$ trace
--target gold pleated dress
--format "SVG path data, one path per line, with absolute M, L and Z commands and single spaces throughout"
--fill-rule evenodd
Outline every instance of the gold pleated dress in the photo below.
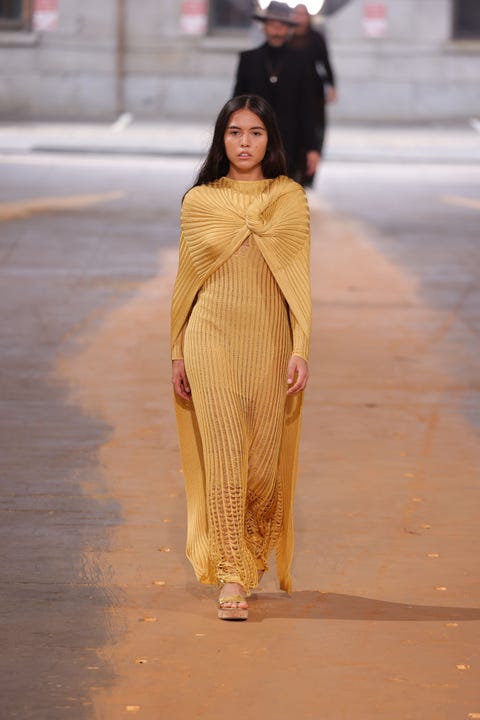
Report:
M 269 267 L 254 238 L 251 234 L 206 280 L 198 292 L 183 333 L 183 357 L 191 391 L 202 452 L 209 565 L 211 569 L 208 581 L 241 583 L 247 591 L 257 585 L 258 569 L 268 569 L 268 558 L 278 541 L 282 528 L 284 498 L 278 470 L 287 395 L 287 366 L 292 353 L 295 333 L 298 354 L 302 354 L 301 332 Z M 246 212 L 251 202 L 271 181 L 230 181 L 227 186 L 236 193 L 236 202 L 241 212 Z

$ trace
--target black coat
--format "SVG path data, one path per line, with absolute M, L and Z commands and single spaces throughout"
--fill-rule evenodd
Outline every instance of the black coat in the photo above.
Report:
M 316 96 L 321 98 L 324 102 L 324 86 L 329 85 L 335 88 L 335 75 L 331 64 L 327 45 L 323 34 L 311 28 L 302 36 L 293 36 L 290 42 L 290 46 L 298 50 L 304 51 L 309 60 L 314 77 L 314 87 Z
M 298 168 L 303 165 L 306 151 L 318 150 L 314 127 L 313 114 L 314 91 L 306 57 L 303 53 L 285 45 L 271 57 L 267 43 L 257 48 L 240 54 L 234 91 L 234 95 L 251 94 L 259 95 L 268 101 L 275 111 L 287 158 L 289 174 L 294 177 Z M 268 79 L 273 74 L 279 78 L 275 84 Z
M 335 75 L 330 61 L 328 49 L 324 36 L 320 33 L 310 28 L 306 34 L 300 36 L 294 35 L 290 41 L 290 46 L 296 49 L 304 52 L 308 59 L 314 90 L 314 101 L 313 105 L 314 119 L 316 130 L 316 135 L 320 151 L 322 150 L 324 139 L 327 119 L 325 107 L 325 86 L 329 85 L 335 88 Z

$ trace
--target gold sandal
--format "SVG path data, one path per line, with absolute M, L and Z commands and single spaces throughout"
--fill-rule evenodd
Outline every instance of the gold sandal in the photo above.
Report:
M 242 595 L 238 594 L 218 599 L 218 618 L 224 620 L 248 620 L 248 608 L 234 607 L 224 607 L 225 604 L 238 603 L 242 603 L 246 601 Z

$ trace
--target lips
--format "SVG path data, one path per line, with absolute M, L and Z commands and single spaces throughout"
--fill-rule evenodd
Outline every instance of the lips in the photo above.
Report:
M 251 157 L 251 155 L 247 153 L 241 153 L 237 156 L 242 159 L 247 159 Z

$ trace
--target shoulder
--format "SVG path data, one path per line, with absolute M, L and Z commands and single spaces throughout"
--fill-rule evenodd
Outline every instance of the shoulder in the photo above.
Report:
M 304 72 L 306 67 L 309 63 L 308 48 L 297 48 L 288 46 L 288 59 L 289 65 L 295 69 L 300 72 Z
M 315 30 L 311 29 L 311 43 L 316 47 L 322 49 L 326 49 L 326 40 L 324 34 L 320 31 Z
M 308 204 L 306 194 L 303 186 L 287 176 L 281 176 L 275 178 L 270 187 L 272 201 L 281 200 L 283 203 L 288 202 L 289 206 L 298 204 L 303 205 Z
M 182 216 L 187 212 L 203 207 L 206 199 L 211 192 L 213 185 L 211 184 L 203 184 L 201 185 L 195 186 L 188 190 L 183 199 L 182 206 Z
M 247 62 L 252 61 L 263 55 L 265 51 L 265 44 L 258 47 L 240 52 L 240 59 Z
M 305 48 L 303 47 L 295 47 L 291 45 L 287 45 L 287 50 L 291 57 L 296 58 L 303 58 L 305 55 Z
M 182 204 L 183 207 L 190 204 L 195 203 L 197 199 L 201 196 L 201 188 L 204 186 L 194 186 L 188 190 L 184 196 Z
M 272 184 L 277 189 L 289 194 L 293 194 L 299 196 L 305 196 L 305 191 L 302 185 L 301 185 L 290 177 L 283 175 L 281 175 L 276 178 Z
M 182 207 L 193 208 L 196 206 L 203 208 L 205 207 L 205 203 L 212 201 L 217 197 L 222 197 L 222 178 L 210 182 L 195 186 L 188 190 L 183 199 Z

